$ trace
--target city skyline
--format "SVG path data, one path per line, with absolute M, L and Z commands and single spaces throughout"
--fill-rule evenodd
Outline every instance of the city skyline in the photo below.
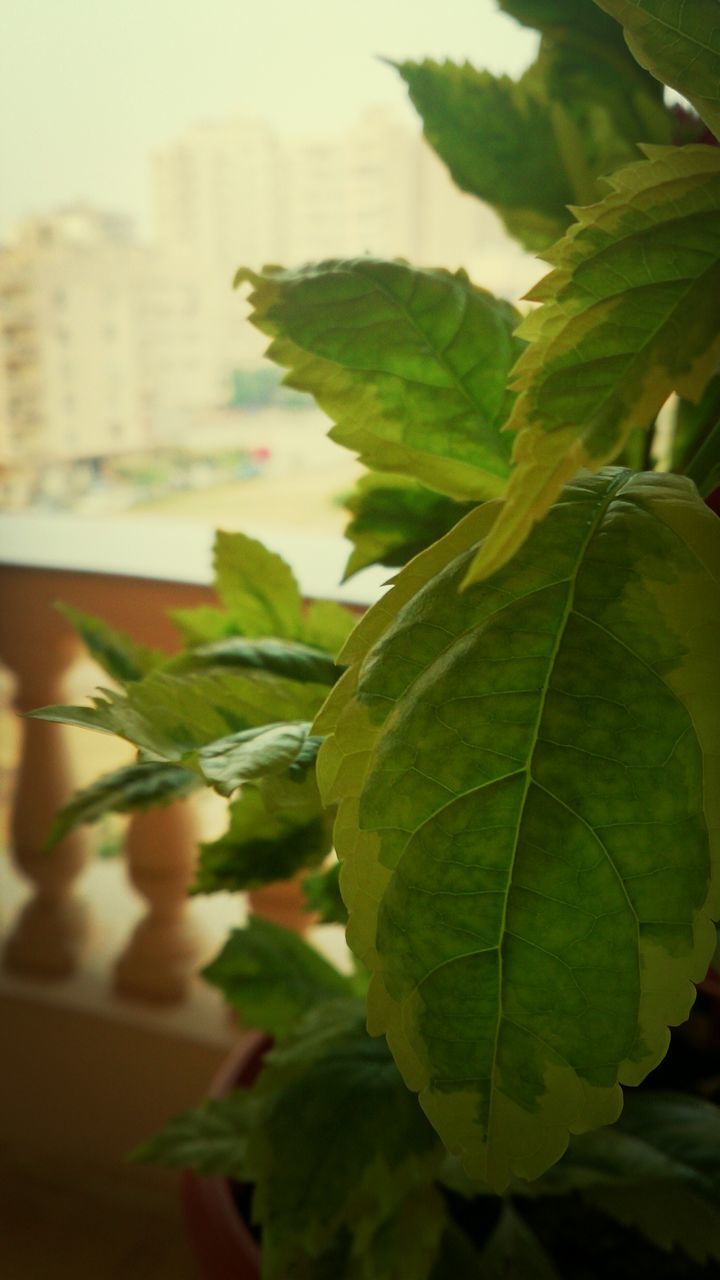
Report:
M 377 58 L 465 57 L 496 72 L 518 74 L 533 57 L 537 37 L 497 11 L 493 0 L 447 0 L 443 6 L 411 0 L 343 0 L 309 0 L 301 9 L 286 0 L 267 0 L 260 9 L 245 0 L 204 0 L 203 5 L 174 6 L 170 0 L 124 0 L 121 4 L 79 0 L 60 6 L 50 0 L 3 0 L 4 69 L 0 84 L 0 239 L 5 239 L 18 219 L 81 202 L 131 215 L 144 234 L 150 225 L 146 175 L 148 155 L 191 126 L 234 116 L 251 116 L 289 135 L 342 131 L 373 104 L 392 109 L 407 125 L 420 129 L 398 77 Z

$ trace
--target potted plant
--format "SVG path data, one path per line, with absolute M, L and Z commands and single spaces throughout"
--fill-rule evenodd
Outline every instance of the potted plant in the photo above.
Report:
M 369 470 L 351 501 L 352 570 L 372 561 L 401 567 L 388 593 L 358 622 L 323 602 L 305 609 L 288 568 L 251 540 L 221 534 L 216 557 L 223 608 L 179 617 L 188 649 L 168 662 L 103 631 L 99 647 L 123 652 L 125 689 L 98 697 L 91 708 L 45 708 L 43 716 L 120 733 L 139 748 L 135 767 L 74 800 L 57 828 L 207 784 L 232 798 L 228 836 L 201 850 L 196 889 L 243 888 L 305 871 L 310 901 L 326 922 L 344 919 L 356 968 L 342 973 L 297 935 L 260 919 L 233 933 L 206 974 L 269 1040 L 246 1045 L 230 1091 L 174 1122 L 140 1154 L 235 1181 L 238 1208 L 259 1238 L 207 1275 L 256 1275 L 260 1256 L 263 1280 L 441 1280 L 466 1277 L 708 1276 L 720 1273 L 718 1051 L 712 980 L 692 1006 L 713 957 L 717 906 L 720 526 L 712 508 L 720 470 L 720 62 L 716 0 L 673 6 L 652 0 L 502 0 L 502 9 L 542 32 L 538 60 L 518 83 L 447 63 L 400 67 L 433 144 L 461 186 L 493 204 L 511 233 L 551 263 L 526 317 L 457 274 L 365 258 L 237 275 L 253 285 L 254 322 L 272 338 L 268 355 L 333 418 L 332 437 L 358 454 Z M 685 96 L 695 109 L 665 106 L 663 82 Z

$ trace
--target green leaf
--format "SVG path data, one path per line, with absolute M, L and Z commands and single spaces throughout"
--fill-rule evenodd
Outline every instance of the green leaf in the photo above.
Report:
M 266 1280 L 293 1274 L 285 1264 L 297 1253 L 319 1257 L 343 1227 L 352 1234 L 351 1257 L 361 1260 L 368 1248 L 379 1247 L 378 1230 L 396 1214 L 414 1191 L 426 1196 L 443 1151 L 414 1097 L 406 1090 L 384 1043 L 367 1037 L 361 1002 L 322 1006 L 300 1029 L 290 1043 L 272 1051 L 255 1091 L 263 1106 L 248 1150 L 257 1186 L 253 1212 L 263 1231 L 263 1266 Z M 428 1274 L 421 1269 L 409 1272 L 410 1280 Z M 428 1272 L 433 1253 L 427 1252 Z M 359 1276 L 368 1276 L 361 1266 Z
M 125 695 L 103 690 L 105 697 L 94 698 L 92 707 L 48 707 L 29 713 L 35 718 L 82 726 L 114 733 L 154 756 L 169 761 L 184 761 L 197 749 L 244 730 L 284 721 L 307 720 L 317 712 L 327 692 L 327 686 L 305 684 L 260 672 L 233 673 L 215 669 L 178 675 L 159 669 L 128 688 Z
M 296 638 L 299 632 L 302 602 L 298 586 L 291 569 L 282 558 L 268 549 L 260 542 L 241 533 L 230 533 L 219 530 L 216 534 L 214 552 L 215 586 L 223 604 L 241 626 L 242 634 L 249 636 L 270 636 Z
M 516 1212 L 510 1203 L 506 1202 L 503 1206 L 497 1225 L 481 1254 L 479 1276 L 484 1280 L 538 1280 L 562 1280 L 537 1237 L 531 1229 Z
M 689 100 L 716 135 L 720 137 L 720 27 L 716 0 L 692 0 L 691 4 L 683 0 L 594 0 L 599 7 L 623 25 L 628 46 L 639 64 L 659 80 L 675 88 Z
M 145 1163 L 184 1169 L 192 1169 L 202 1174 L 229 1177 L 242 1181 L 247 1179 L 246 1148 L 255 1106 L 252 1096 L 244 1090 L 239 1090 L 221 1099 L 208 1101 L 202 1106 L 179 1115 L 170 1120 L 161 1132 L 132 1152 L 130 1159 L 137 1163 Z
M 648 158 L 612 177 L 613 194 L 591 208 L 576 211 L 578 223 L 550 255 L 556 267 L 528 296 L 544 304 L 527 318 L 520 330 L 533 341 L 516 365 L 512 383 L 519 393 L 508 428 L 519 432 L 514 451 L 515 467 L 502 514 L 468 574 L 468 583 L 489 576 L 512 556 L 535 522 L 543 517 L 565 482 L 584 467 L 594 472 L 620 452 L 633 428 L 647 428 L 672 391 L 698 401 L 714 373 L 720 353 L 720 149 L 701 145 L 682 148 L 645 148 Z
M 368 1243 L 358 1255 L 348 1275 L 348 1280 L 428 1280 L 439 1252 L 448 1217 L 445 1200 L 435 1187 L 427 1186 L 414 1190 L 377 1229 Z
M 636 65 L 625 49 L 619 28 L 587 3 L 579 20 L 576 2 L 570 11 L 568 4 L 507 5 L 546 31 L 537 61 L 517 82 L 465 65 L 407 62 L 398 67 L 423 122 L 425 134 L 460 188 L 492 204 L 511 234 L 529 249 L 542 252 L 565 232 L 569 221 L 568 204 L 596 201 L 603 192 L 598 179 L 637 157 L 637 142 L 670 143 L 670 116 L 663 104 L 659 87 Z
M 676 409 L 670 459 L 670 469 L 686 474 L 693 479 L 703 497 L 707 497 L 720 482 L 720 374 L 711 380 L 699 402 L 694 404 L 686 400 L 679 400 Z
M 336 655 L 345 643 L 357 620 L 356 615 L 351 609 L 333 601 L 315 600 L 308 604 L 303 620 L 302 637 L 306 644 L 318 646 L 325 652 Z
M 328 869 L 306 876 L 303 882 L 303 890 L 308 910 L 318 914 L 320 924 L 335 923 L 346 924 L 348 917 L 347 910 L 340 894 L 339 881 L 339 865 L 336 861 Z
M 242 634 L 242 627 L 226 609 L 204 605 L 195 607 L 175 609 L 168 611 L 168 616 L 179 631 L 186 645 L 193 647 L 222 640 L 228 637 Z
M 214 741 L 202 747 L 191 757 L 207 780 L 212 783 L 221 794 L 229 795 L 245 782 L 285 771 L 297 760 L 308 741 L 309 722 L 282 722 L 258 726 Z
M 698 1263 L 720 1256 L 720 1118 L 718 1108 L 687 1094 L 637 1091 L 626 1095 L 624 1111 L 615 1126 L 573 1139 L 563 1160 L 534 1183 L 513 1187 L 515 1193 L 543 1196 L 579 1191 L 588 1203 L 624 1224 L 639 1229 L 655 1246 L 666 1249 L 679 1248 Z
M 406 477 L 369 473 L 360 480 L 353 491 L 343 499 L 343 505 L 353 514 L 344 534 L 354 545 L 343 576 L 345 580 L 369 565 L 401 566 L 444 534 L 471 509 L 471 504 L 460 504 Z
M 249 639 L 239 636 L 233 636 L 207 644 L 203 644 L 170 664 L 170 670 L 181 671 L 210 666 L 263 671 L 300 682 L 333 685 L 341 673 L 327 652 L 296 641 L 269 639 Z
M 385 1034 L 408 1086 L 421 1092 L 423 1107 L 451 1152 L 460 1156 L 470 1176 L 503 1190 L 512 1175 L 534 1178 L 562 1155 L 568 1136 L 615 1120 L 623 1100 L 617 1083 L 638 1083 L 667 1051 L 667 1025 L 684 1021 L 715 944 L 708 913 L 718 909 L 710 859 L 720 824 L 720 797 L 710 781 L 718 748 L 716 637 L 720 631 L 720 591 L 712 567 L 718 563 L 720 525 L 684 478 L 609 470 L 569 486 L 513 562 L 478 589 L 456 591 L 495 513 L 487 503 L 401 572 L 393 589 L 362 621 L 341 657 L 353 665 L 332 692 L 315 729 L 333 732 L 320 753 L 317 777 L 326 803 L 340 802 L 335 832 L 351 947 L 373 972 L 369 996 L 370 1030 Z
M 102 666 L 111 677 L 122 683 L 139 680 L 166 660 L 166 654 L 148 647 L 138 644 L 123 632 L 112 627 L 101 619 L 62 603 L 56 606 L 61 614 L 70 622 L 95 660 Z
M 163 763 L 150 762 L 129 765 L 102 776 L 89 786 L 76 792 L 55 818 L 46 845 L 52 847 L 77 826 L 96 822 L 109 812 L 129 813 L 169 803 L 190 793 L 200 785 L 197 775 L 185 768 Z
M 331 817 L 309 806 L 310 812 L 268 812 L 262 793 L 253 787 L 246 787 L 239 798 L 230 804 L 230 827 L 218 840 L 201 844 L 198 867 L 191 893 L 246 890 L 293 877 L 301 869 L 318 865 L 329 852 L 331 845 Z
M 439 1254 L 431 1274 L 431 1280 L 479 1280 L 482 1274 L 480 1270 L 480 1254 L 466 1233 L 450 1219 L 442 1239 Z
M 325 1002 L 353 995 L 352 983 L 295 933 L 252 915 L 246 928 L 233 930 L 218 956 L 203 971 L 204 978 L 219 989 L 227 1001 L 240 1012 L 246 1024 L 257 1027 L 276 1037 L 288 1036 L 308 1010 Z
M 310 393 L 335 423 L 329 436 L 358 454 L 362 462 L 377 470 L 409 474 L 438 491 L 463 500 L 496 496 L 503 491 L 509 472 L 509 441 L 499 432 L 511 408 L 506 386 L 508 372 L 521 347 L 512 334 L 519 316 L 509 304 L 472 285 L 465 273 L 413 268 L 404 263 L 365 258 L 329 262 L 293 270 L 270 267 L 260 274 L 242 268 L 235 281 L 252 283 L 253 324 L 273 339 L 267 355 L 289 370 L 285 383 Z

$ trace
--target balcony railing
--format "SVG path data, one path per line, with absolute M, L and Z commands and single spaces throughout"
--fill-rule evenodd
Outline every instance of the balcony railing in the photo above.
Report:
M 172 651 L 178 640 L 164 611 L 211 601 L 211 526 L 154 518 L 0 517 L 2 600 L 0 658 L 5 667 L 2 766 L 9 835 L 7 855 L 0 858 L 0 1002 L 17 1022 L 16 1089 L 25 1088 L 31 1042 L 41 1042 L 51 1061 L 63 1059 L 80 1017 L 100 1062 L 112 1043 L 116 1057 L 123 1034 L 126 1041 L 114 1081 L 113 1108 L 127 1111 L 127 1121 L 109 1145 L 117 1155 L 178 1107 L 195 1102 L 206 1078 L 236 1032 L 218 996 L 196 975 L 232 924 L 241 922 L 248 906 L 237 894 L 185 899 L 193 874 L 198 835 L 218 834 L 224 822 L 224 803 L 209 795 L 129 818 L 120 859 L 96 859 L 97 830 L 85 827 L 68 835 L 50 855 L 43 850 L 51 819 L 75 788 L 130 759 L 133 752 L 108 736 L 13 716 L 44 704 L 79 700 L 107 678 L 88 660 L 67 621 L 52 607 L 58 600 L 101 616 L 144 643 Z M 337 588 L 347 548 L 341 539 L 266 531 L 264 540 L 290 560 L 307 597 L 333 597 L 364 605 L 377 596 L 385 572 L 366 573 L 361 584 Z M 80 1153 L 100 1159 L 108 1100 L 93 1076 L 83 1095 L 85 1145 Z M 288 919 L 297 908 L 289 890 L 267 890 L 253 901 L 253 910 Z M 37 1123 L 37 1097 L 32 1091 L 17 1113 L 17 1128 Z M 138 1114 L 135 1085 L 146 1093 L 153 1069 L 158 1073 L 151 1104 Z M 79 1050 L 70 1073 L 85 1081 L 93 1055 Z M 155 1046 L 148 1060 L 147 1035 Z M 98 1093 L 94 1110 L 87 1093 Z M 52 1132 L 55 1109 L 46 1118 Z

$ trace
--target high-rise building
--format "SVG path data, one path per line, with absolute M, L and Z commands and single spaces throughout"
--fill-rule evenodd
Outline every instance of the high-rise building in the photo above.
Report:
M 147 432 L 145 394 L 141 371 L 142 336 L 139 330 L 138 283 L 142 276 L 144 252 L 132 243 L 122 220 L 80 208 L 29 220 L 21 227 L 15 244 L 0 251 L 0 448 L 5 462 L 17 459 L 44 461 L 100 456 L 145 445 Z
M 509 291 L 527 269 L 518 250 L 514 253 L 490 209 L 455 188 L 442 164 L 419 134 L 381 110 L 373 110 L 344 133 L 301 139 L 282 138 L 263 122 L 241 119 L 196 127 L 158 151 L 151 162 L 155 229 L 150 245 L 134 243 L 123 220 L 82 207 L 25 221 L 13 243 L 0 250 L 0 463 L 65 463 L 183 441 L 200 429 L 203 415 L 231 404 L 234 375 L 259 366 L 267 340 L 247 322 L 247 307 L 231 285 L 237 265 L 290 264 L 366 254 L 405 258 L 419 265 L 467 266 L 474 279 L 500 292 Z

